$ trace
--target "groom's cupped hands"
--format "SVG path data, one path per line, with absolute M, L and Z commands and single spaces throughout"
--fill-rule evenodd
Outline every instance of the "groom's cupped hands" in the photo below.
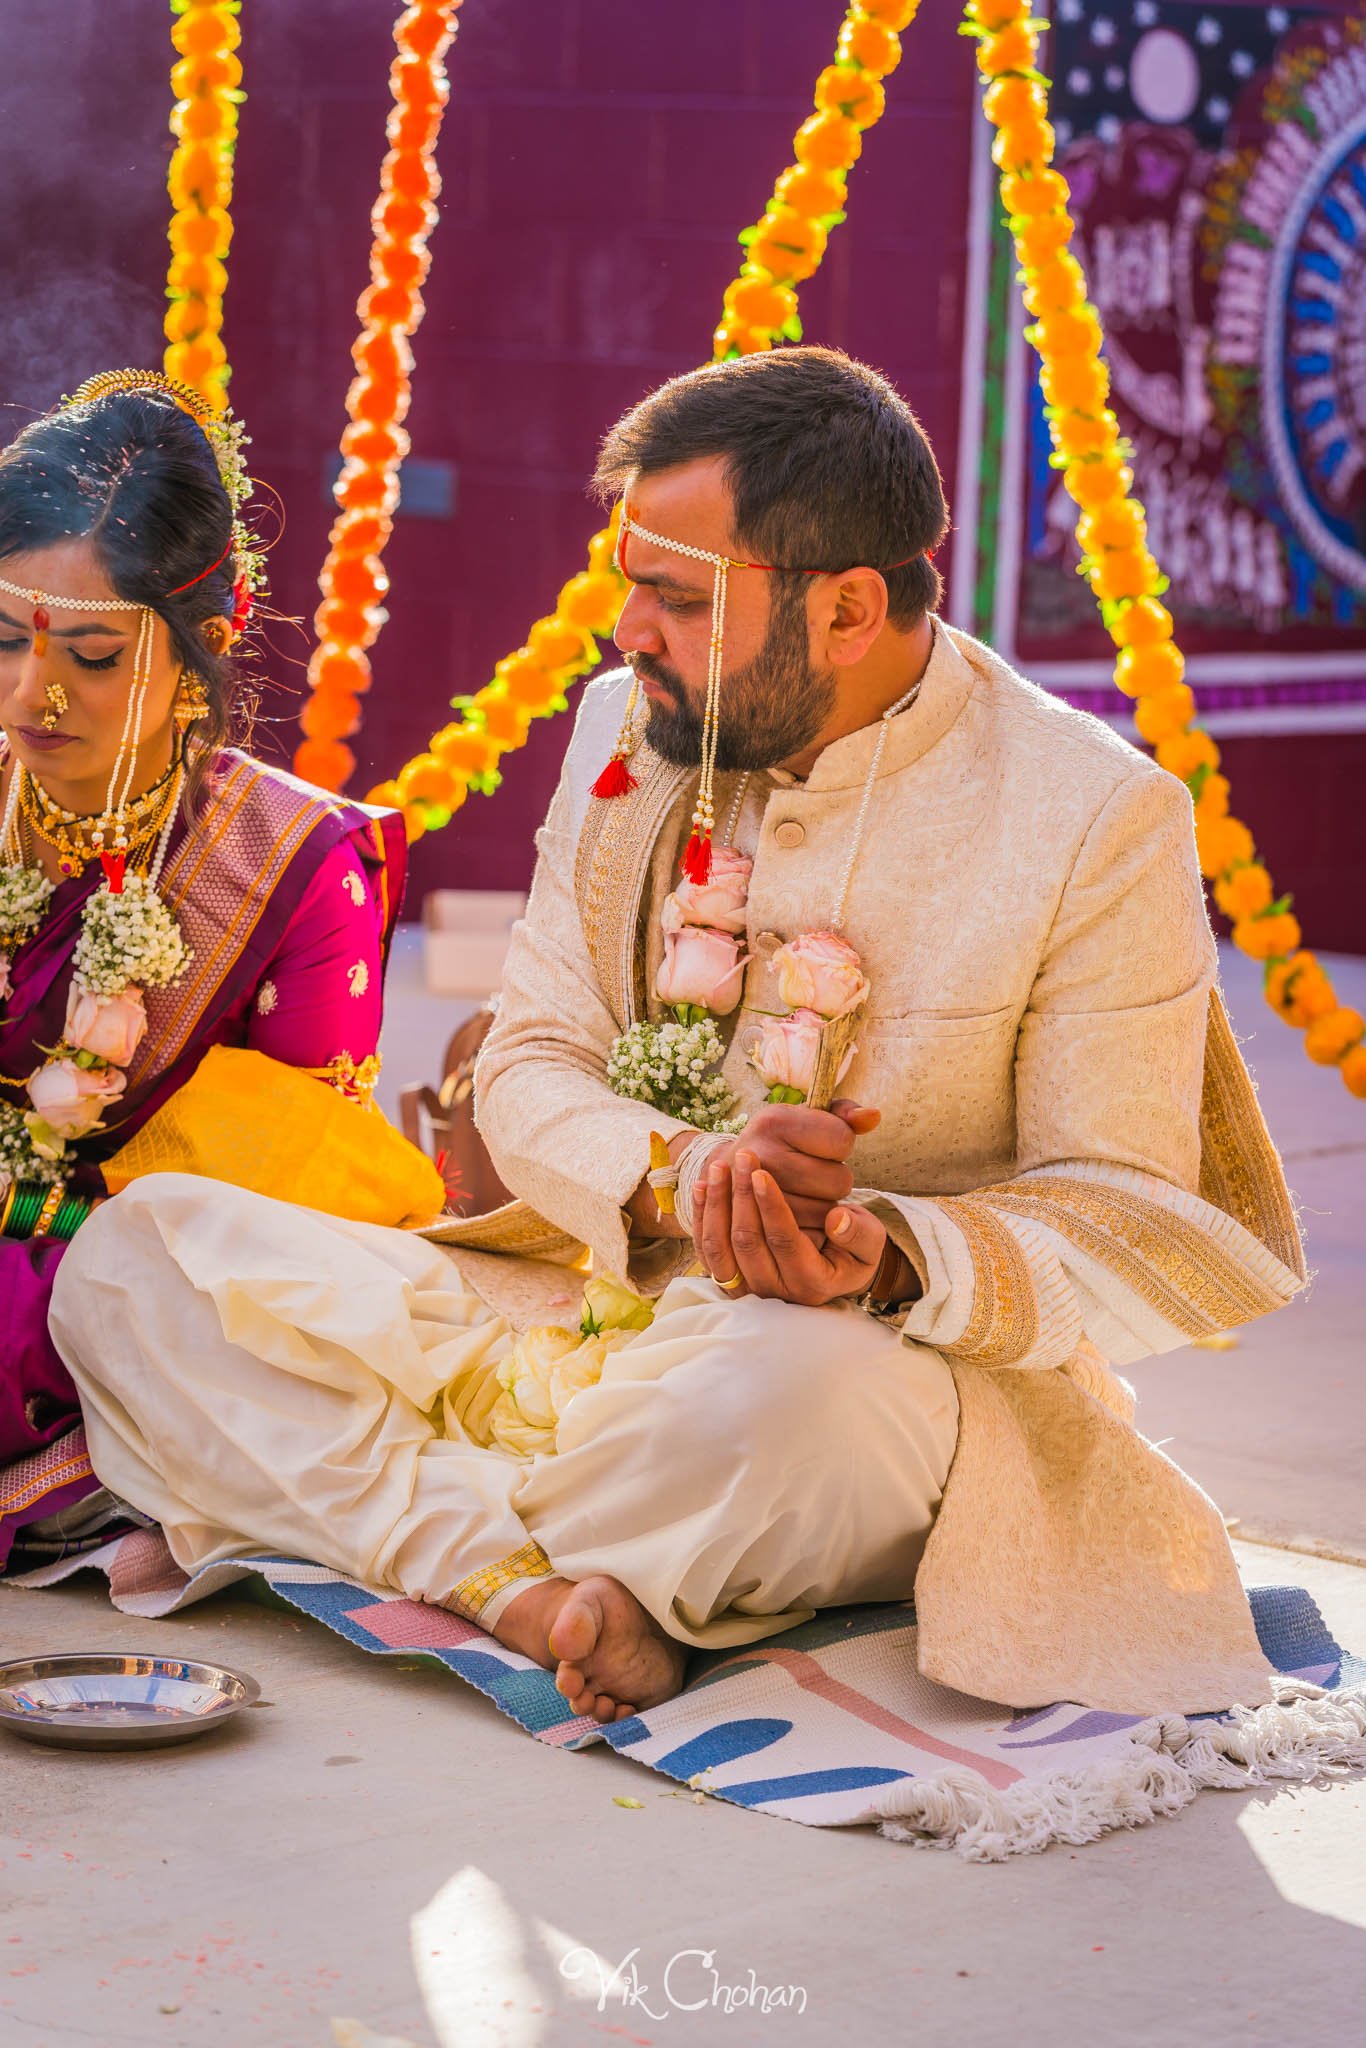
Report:
M 888 1244 L 884 1225 L 862 1208 L 844 1205 L 855 1183 L 847 1163 L 856 1137 L 874 1129 L 881 1116 L 877 1110 L 842 1100 L 826 1112 L 802 1106 L 764 1105 L 750 1118 L 742 1137 L 712 1151 L 693 1197 L 692 1234 L 706 1269 L 729 1291 L 813 1306 L 865 1293 L 877 1274 Z

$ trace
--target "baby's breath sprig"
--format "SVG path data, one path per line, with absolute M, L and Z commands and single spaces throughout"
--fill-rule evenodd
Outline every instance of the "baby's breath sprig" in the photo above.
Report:
M 732 1136 L 744 1127 L 745 1117 L 735 1113 L 734 1097 L 724 1078 L 714 1070 L 725 1055 L 725 1044 L 713 1018 L 703 1012 L 691 1021 L 638 1022 L 615 1040 L 608 1058 L 607 1079 L 614 1092 L 628 1099 L 644 1102 L 703 1131 Z

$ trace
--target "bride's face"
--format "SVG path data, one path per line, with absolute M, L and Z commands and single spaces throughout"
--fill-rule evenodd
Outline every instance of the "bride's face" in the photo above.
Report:
M 25 589 L 89 601 L 94 609 L 74 609 L 57 601 L 45 605 L 50 617 L 46 649 L 39 653 L 34 622 L 35 601 L 0 589 L 0 721 L 13 753 L 62 807 L 84 815 L 103 810 L 129 713 L 141 611 L 121 610 L 89 538 L 73 539 L 0 560 L 0 577 Z M 143 709 L 131 795 L 151 785 L 170 763 L 173 731 L 172 711 L 182 672 L 166 622 L 155 616 L 150 680 Z M 58 712 L 52 731 L 43 721 Z

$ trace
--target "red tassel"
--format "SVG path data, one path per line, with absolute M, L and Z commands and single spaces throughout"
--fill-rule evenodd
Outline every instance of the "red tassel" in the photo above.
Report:
M 624 758 L 615 754 L 591 787 L 591 793 L 595 798 L 609 799 L 626 795 L 638 787 L 637 780 L 631 773 Z
M 712 850 L 710 833 L 701 836 L 694 828 L 682 857 L 681 868 L 685 879 L 700 886 L 710 882 L 712 867 Z
M 111 894 L 123 894 L 127 856 L 124 852 L 100 853 L 100 862 L 105 874 Z

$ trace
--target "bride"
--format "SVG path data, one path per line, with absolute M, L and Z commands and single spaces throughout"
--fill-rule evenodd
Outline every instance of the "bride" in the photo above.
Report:
M 384 960 L 403 891 L 405 844 L 400 817 L 338 800 L 230 746 L 243 706 L 232 651 L 249 619 L 261 565 L 239 515 L 249 490 L 238 423 L 156 374 L 122 370 L 94 378 L 0 453 L 0 1342 L 0 1568 L 16 1527 L 65 1512 L 96 1486 L 82 1451 L 75 1392 L 46 1332 L 51 1281 L 67 1240 L 116 1176 L 112 1161 L 188 1086 L 213 1048 L 238 1048 L 235 1086 L 247 1092 L 293 1068 L 364 1104 L 375 1086 Z M 208 1157 L 193 1169 L 234 1179 L 234 1165 L 214 1163 L 213 1137 L 251 1106 L 234 1101 L 232 1116 L 207 1115 Z

